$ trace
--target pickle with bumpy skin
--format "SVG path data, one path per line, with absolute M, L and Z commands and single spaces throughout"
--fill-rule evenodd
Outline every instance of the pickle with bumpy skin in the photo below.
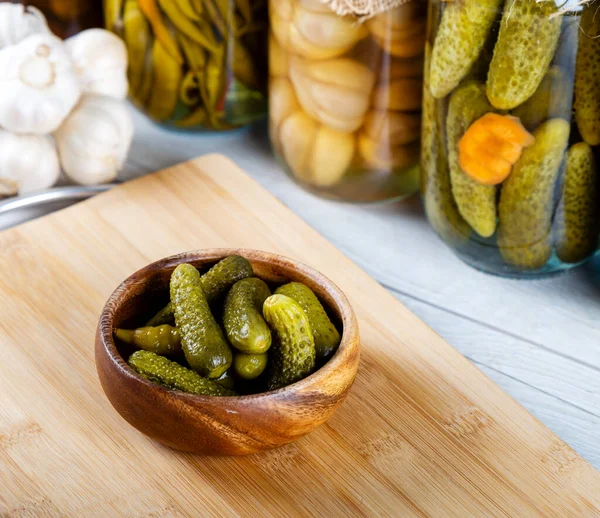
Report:
M 294 300 L 284 295 L 272 295 L 265 302 L 263 309 L 264 317 L 274 333 L 274 341 L 269 354 L 268 390 L 274 390 L 298 381 L 311 374 L 315 367 L 316 359 L 316 353 L 314 340 L 308 318 L 301 306 Z
M 527 130 L 532 131 L 536 129 L 543 121 L 553 118 L 563 118 L 568 119 L 570 116 L 573 98 L 571 84 L 567 79 L 559 66 L 551 66 L 541 83 L 533 95 L 526 101 L 513 110 L 511 114 L 519 118 Z
M 572 146 L 567 153 L 563 194 L 555 218 L 555 246 L 557 255 L 565 263 L 578 263 L 591 255 L 597 246 L 600 222 L 600 188 L 596 162 L 592 148 L 587 143 L 581 142 Z
M 458 145 L 460 140 L 472 123 L 487 113 L 495 111 L 489 102 L 483 84 L 473 82 L 464 85 L 456 89 L 450 97 L 446 127 L 448 143 L 448 158 L 453 196 L 461 215 L 481 237 L 489 237 L 495 233 L 497 221 L 496 194 L 496 187 L 479 183 L 468 176 L 461 170 L 459 163 L 459 152 Z
M 219 378 L 232 364 L 232 352 L 224 337 L 222 330 L 212 315 L 198 270 L 190 264 L 180 264 L 172 273 L 170 285 L 171 302 L 174 310 L 175 320 L 181 336 L 183 350 L 187 361 L 192 368 L 203 376 L 210 378 Z
M 450 242 L 461 245 L 468 237 L 470 233 L 470 228 L 460 214 L 452 195 L 448 164 L 445 153 L 445 120 L 442 110 L 442 102 L 434 98 L 430 91 L 429 80 L 430 46 L 426 44 L 426 50 L 423 99 L 421 152 L 421 189 L 426 213 L 430 223 L 438 235 Z
M 514 109 L 532 96 L 542 81 L 552 60 L 560 37 L 562 16 L 557 15 L 558 9 L 553 0 L 508 0 L 505 6 L 498 37 L 488 75 L 487 92 L 491 104 L 498 109 Z
M 237 255 L 233 255 L 227 257 L 220 261 L 202 276 L 202 286 L 206 295 L 207 299 L 211 302 L 227 292 L 228 289 L 240 280 L 253 276 L 253 270 L 251 264 L 246 258 Z
M 114 333 L 117 338 L 124 342 L 155 353 L 159 355 L 171 355 L 181 352 L 181 338 L 178 329 L 169 325 L 162 325 L 155 327 L 144 327 L 132 330 L 122 329 L 115 329 Z
M 504 0 L 461 0 L 445 3 L 441 21 L 435 40 L 431 58 L 430 85 L 430 90 L 435 98 L 442 98 L 452 91 L 470 71 L 483 49 Z
M 537 269 L 543 267 L 551 256 L 552 249 L 551 224 L 555 186 L 568 142 L 570 130 L 570 124 L 564 119 L 552 119 L 541 124 L 534 133 L 535 143 L 524 150 L 520 158 L 515 164 L 510 175 L 503 185 L 500 198 L 499 207 L 498 245 L 502 256 L 507 263 L 521 269 Z
M 268 354 L 254 354 L 236 353 L 234 356 L 233 365 L 233 369 L 237 376 L 245 380 L 253 380 L 260 376 L 266 369 L 268 361 Z
M 252 277 L 238 281 L 230 290 L 225 301 L 223 316 L 223 322 L 228 340 L 239 351 L 249 354 L 261 354 L 266 352 L 271 345 L 271 332 L 262 315 L 262 308 L 265 300 L 272 294 L 265 282 L 260 279 Z
M 216 381 L 204 378 L 197 373 L 170 360 L 149 351 L 136 351 L 128 358 L 128 363 L 131 368 L 143 377 L 153 382 L 168 388 L 199 395 L 216 396 L 234 396 L 238 395 L 234 391 L 219 384 Z
M 308 318 L 315 343 L 316 352 L 318 361 L 327 359 L 333 355 L 340 343 L 341 337 L 339 332 L 330 319 L 318 298 L 309 287 L 301 283 L 296 282 L 292 282 L 278 288 L 274 293 L 288 296 L 298 302 L 306 314 Z
M 580 134 L 589 145 L 595 146 L 600 144 L 600 15 L 597 2 L 592 2 L 584 8 L 580 21 L 579 42 L 576 61 L 575 84 L 575 116 Z
M 204 293 L 209 303 L 211 303 L 222 295 L 239 280 L 253 276 L 252 266 L 248 260 L 240 256 L 233 255 L 227 257 L 220 261 L 201 277 L 201 282 Z M 148 326 L 155 326 L 174 323 L 174 313 L 172 304 L 170 302 L 145 324 Z

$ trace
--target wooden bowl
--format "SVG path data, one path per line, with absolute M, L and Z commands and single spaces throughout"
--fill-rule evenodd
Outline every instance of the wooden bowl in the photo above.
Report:
M 212 455 L 243 455 L 268 450 L 296 440 L 310 432 L 329 418 L 345 399 L 356 375 L 359 361 L 359 336 L 356 318 L 344 294 L 330 280 L 311 268 L 294 260 L 261 251 L 232 249 L 210 249 L 172 256 L 153 263 L 136 272 L 121 284 L 110 297 L 101 314 L 96 336 L 95 349 L 96 366 L 103 389 L 111 403 L 123 418 L 144 434 L 166 445 L 180 450 Z M 179 263 L 189 263 L 205 269 L 228 255 L 243 255 L 250 261 L 257 276 L 268 282 L 299 281 L 309 286 L 320 298 L 343 330 L 341 344 L 333 357 L 317 371 L 301 381 L 280 389 L 253 395 L 230 397 L 201 396 L 167 389 L 142 378 L 129 367 L 117 349 L 113 336 L 113 329 L 153 309 L 149 301 L 165 296 L 172 271 Z

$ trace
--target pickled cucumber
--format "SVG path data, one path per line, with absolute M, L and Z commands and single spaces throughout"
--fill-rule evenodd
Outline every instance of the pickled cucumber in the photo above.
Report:
M 470 233 L 470 228 L 460 214 L 452 195 L 448 165 L 445 155 L 445 125 L 442 110 L 442 102 L 435 99 L 430 91 L 429 82 L 430 45 L 426 45 L 426 53 L 423 98 L 421 152 L 421 188 L 425 209 L 430 223 L 436 232 L 445 240 L 458 244 L 464 242 Z
M 496 229 L 497 220 L 496 197 L 496 187 L 478 183 L 465 174 L 460 168 L 458 158 L 458 143 L 466 131 L 473 122 L 487 113 L 495 111 L 487 99 L 484 84 L 474 82 L 463 85 L 456 89 L 450 97 L 446 127 L 448 143 L 448 158 L 453 196 L 461 215 L 481 237 L 489 237 L 493 235 Z
M 187 361 L 191 367 L 202 375 L 211 378 L 218 378 L 229 368 L 232 362 L 232 353 L 224 337 L 221 329 L 212 315 L 198 270 L 190 264 L 180 264 L 172 273 L 170 285 L 171 300 L 174 311 L 176 324 L 179 329 L 182 340 L 182 347 Z
M 302 308 L 308 317 L 315 344 L 317 359 L 322 360 L 327 359 L 333 355 L 339 345 L 341 338 L 340 334 L 330 319 L 322 305 L 312 290 L 302 283 L 292 282 L 277 288 L 275 293 L 287 296 L 295 300 Z
M 199 395 L 222 396 L 236 396 L 235 392 L 219 384 L 212 380 L 202 377 L 195 372 L 152 352 L 140 350 L 135 352 L 129 357 L 128 362 L 129 366 L 143 377 L 151 381 L 164 386 L 168 388 Z
M 592 2 L 584 8 L 580 21 L 579 42 L 576 61 L 575 84 L 575 116 L 579 131 L 585 142 L 592 146 L 600 145 L 600 15 L 597 2 Z
M 315 369 L 316 353 L 314 340 L 307 315 L 299 304 L 288 296 L 275 294 L 269 297 L 265 302 L 263 308 L 263 316 L 274 332 L 274 342 L 269 354 L 268 390 L 274 390 L 298 381 L 309 375 Z
M 207 298 L 211 302 L 225 294 L 229 288 L 242 279 L 253 276 L 253 270 L 251 264 L 246 258 L 235 255 L 227 257 L 220 261 L 202 276 L 202 286 Z
M 560 118 L 569 119 L 572 106 L 572 86 L 558 66 L 551 66 L 541 83 L 533 95 L 526 101 L 512 111 L 512 115 L 519 117 L 523 125 L 530 131 L 535 130 L 543 121 L 553 118 Z
M 512 173 L 504 183 L 502 188 L 499 205 L 498 245 L 502 256 L 507 263 L 521 269 L 538 269 L 545 265 L 551 255 L 552 242 L 551 237 L 551 223 L 555 185 L 569 138 L 570 126 L 566 120 L 557 118 L 542 123 L 534 133 L 535 143 L 524 150 L 520 159 L 513 167 Z
M 219 262 L 201 277 L 202 288 L 209 303 L 211 303 L 222 295 L 226 293 L 229 288 L 238 281 L 253 275 L 252 267 L 248 260 L 240 256 L 228 256 Z M 170 302 L 145 324 L 148 326 L 156 326 L 174 323 L 174 314 L 172 304 Z
M 435 41 L 431 58 L 430 90 L 435 98 L 442 98 L 451 92 L 470 71 L 484 47 L 500 8 L 504 2 L 500 0 L 461 0 L 446 3 Z
M 247 380 L 251 380 L 255 379 L 265 371 L 268 361 L 268 354 L 253 354 L 237 353 L 234 355 L 233 366 L 234 372 L 241 378 Z
M 223 317 L 223 321 L 228 340 L 239 351 L 250 354 L 261 354 L 266 352 L 271 345 L 271 332 L 262 315 L 262 308 L 265 301 L 271 294 L 269 288 L 260 278 L 247 278 L 237 282 L 230 290 L 225 301 Z
M 489 70 L 487 84 L 487 94 L 492 105 L 499 109 L 514 109 L 532 96 L 542 81 L 551 62 L 560 37 L 562 16 L 556 14 L 558 9 L 554 0 L 506 0 L 498 37 Z
M 165 325 L 174 325 L 175 321 L 174 313 L 172 304 L 170 302 L 155 314 L 151 319 L 146 322 L 146 327 L 155 327 Z
M 581 142 L 572 146 L 567 153 L 563 194 L 555 219 L 556 224 L 555 243 L 556 253 L 563 262 L 570 263 L 576 263 L 582 261 L 592 254 L 597 245 L 600 220 L 599 179 L 596 167 L 596 161 L 591 147 L 586 143 Z
M 226 388 L 233 390 L 235 385 L 235 382 L 232 370 L 232 368 L 230 368 L 218 378 L 213 381 L 218 384 Z
M 121 329 L 115 329 L 114 333 L 117 338 L 124 342 L 160 355 L 169 355 L 181 352 L 181 338 L 178 329 L 169 325 L 163 325 L 155 327 L 144 327 L 133 330 Z

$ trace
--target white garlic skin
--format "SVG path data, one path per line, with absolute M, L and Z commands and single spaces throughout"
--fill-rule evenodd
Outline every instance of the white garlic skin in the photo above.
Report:
M 0 127 L 16 133 L 37 134 L 48 134 L 57 129 L 79 100 L 81 93 L 81 88 L 74 67 L 62 41 L 51 34 L 35 34 L 14 45 L 0 50 Z
M 128 61 L 127 50 L 122 39 L 111 32 L 103 29 L 89 29 L 65 40 L 65 46 L 72 59 L 84 93 L 103 95 L 120 99 L 124 99 L 128 91 L 127 68 Z
M 60 172 L 59 162 L 57 152 L 52 138 L 48 136 L 14 134 L 8 131 L 0 130 L 0 183 L 4 194 L 23 194 L 52 187 L 58 180 Z M 14 186 L 16 192 L 7 192 L 10 185 Z
M 51 34 L 44 16 L 37 8 L 31 6 L 25 6 L 21 4 L 5 3 L 0 3 L 0 49 L 18 43 L 27 37 L 33 34 Z
M 110 182 L 116 177 L 127 156 L 133 136 L 133 120 L 125 103 L 110 97 L 90 95 L 85 95 L 64 123 L 54 134 L 63 170 L 69 178 L 80 184 L 89 185 Z

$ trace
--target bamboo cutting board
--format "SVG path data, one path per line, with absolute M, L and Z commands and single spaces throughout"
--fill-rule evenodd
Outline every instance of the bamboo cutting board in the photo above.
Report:
M 74 207 L 0 234 L 0 512 L 7 516 L 205 516 L 209 515 L 430 516 L 600 516 L 600 474 L 419 320 L 373 280 L 228 160 L 213 154 L 127 184 Z M 153 260 L 187 250 L 211 247 L 259 248 L 296 258 L 323 272 L 343 289 L 356 311 L 362 335 L 361 367 L 350 397 L 330 421 L 302 440 L 275 451 L 244 458 L 208 458 L 175 452 L 146 438 L 122 420 L 103 395 L 95 370 L 93 351 L 95 325 L 106 298 L 125 277 Z

